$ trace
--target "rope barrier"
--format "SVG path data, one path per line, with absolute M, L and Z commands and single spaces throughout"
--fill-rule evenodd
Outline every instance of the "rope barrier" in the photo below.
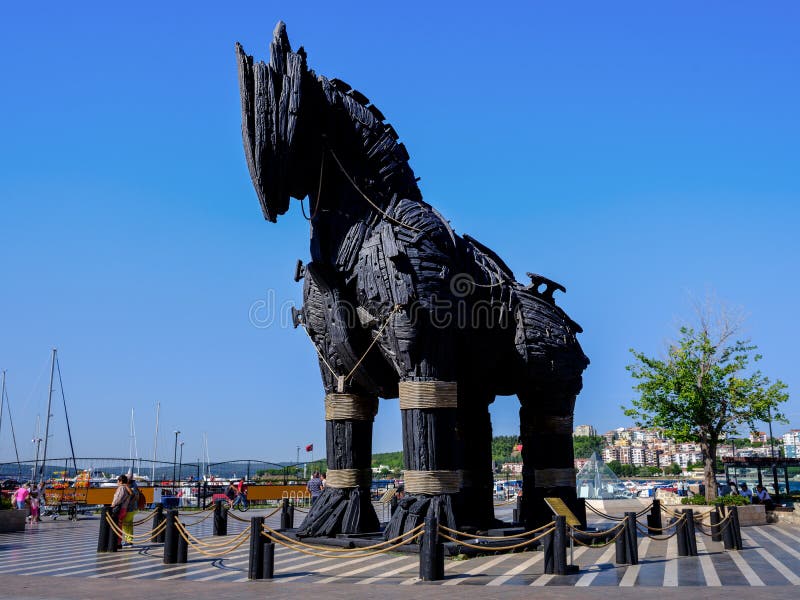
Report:
M 485 551 L 489 550 L 497 552 L 513 550 L 522 547 L 527 546 L 551 534 L 555 531 L 555 525 L 550 525 L 548 529 L 538 536 L 529 539 L 523 542 L 514 545 L 498 547 L 492 546 L 490 547 L 472 544 L 452 537 L 445 534 L 440 531 L 438 534 L 441 538 L 469 548 L 481 550 Z
M 228 517 L 232 518 L 237 521 L 245 523 L 250 523 L 249 519 L 244 519 L 239 517 L 234 514 L 232 510 L 228 510 L 227 515 Z
M 112 518 L 106 513 L 106 521 L 116 535 L 127 540 L 130 539 L 132 543 L 134 542 L 138 543 L 149 542 L 162 533 L 166 527 L 166 521 L 163 522 L 153 530 L 150 534 L 140 535 L 127 535 Z
M 516 497 L 511 499 L 503 502 L 497 503 L 493 503 L 493 506 L 497 507 L 502 506 L 503 506 L 518 502 L 517 501 Z
M 607 541 L 604 543 L 588 543 L 584 542 L 574 535 L 577 532 L 583 534 L 583 532 L 574 529 L 573 527 L 569 526 L 569 532 L 568 534 L 573 541 L 582 546 L 595 548 L 599 548 L 607 546 L 615 542 L 624 531 L 624 524 L 612 539 Z M 614 530 L 612 529 L 602 533 L 607 533 Z M 599 536 L 590 536 L 594 538 Z
M 358 548 L 334 548 L 309 544 L 303 542 L 287 536 L 265 525 L 263 530 L 271 533 L 285 540 L 291 544 L 308 548 L 324 552 L 331 552 L 335 553 L 340 552 L 349 552 L 375 549 L 392 544 L 419 531 L 424 527 L 424 523 L 394 538 L 369 546 Z
M 586 537 L 592 538 L 605 536 L 614 531 L 618 529 L 624 529 L 625 524 L 621 522 L 614 526 L 606 530 L 597 532 L 591 532 L 578 529 L 576 527 L 569 525 L 569 529 Z
M 599 516 L 615 521 L 620 521 L 624 520 L 624 517 L 617 517 L 603 513 L 596 509 L 592 506 L 586 502 L 585 506 L 593 512 Z
M 645 525 L 637 521 L 636 522 L 637 526 L 645 527 L 647 530 L 652 531 L 662 532 L 675 526 L 682 522 L 686 518 L 685 514 L 677 518 L 677 520 L 669 524 L 665 527 L 660 528 L 654 527 L 650 527 L 649 525 Z
M 133 525 L 136 526 L 144 523 L 152 519 L 155 515 L 157 511 L 158 510 L 153 510 L 141 519 L 137 521 L 133 521 Z
M 439 529 L 453 534 L 471 538 L 490 539 L 510 539 L 527 537 L 533 534 L 553 526 L 551 522 L 541 526 L 541 527 L 518 534 L 516 534 L 505 536 L 492 536 L 476 535 L 470 534 L 449 528 L 439 524 Z
M 176 521 L 176 528 L 180 536 L 190 545 L 192 545 L 193 549 L 203 555 L 213 557 L 218 557 L 228 555 L 236 550 L 249 540 L 250 530 L 244 530 L 245 535 L 241 536 L 241 540 L 233 546 L 224 551 L 214 552 L 208 552 L 202 549 L 199 544 L 193 544 L 188 537 L 189 533 L 185 528 L 181 526 L 179 521 Z
M 398 543 L 380 550 L 365 553 L 361 552 L 337 555 L 335 554 L 325 554 L 306 550 L 298 545 L 288 543 L 278 538 L 271 535 L 266 531 L 262 531 L 261 535 L 272 541 L 297 552 L 308 555 L 324 558 L 339 558 L 343 559 L 356 558 L 364 558 L 380 554 L 384 554 L 403 545 L 413 542 L 424 534 L 424 530 L 421 530 L 411 537 Z M 277 534 L 274 530 L 269 530 Z M 328 552 L 332 549 L 326 549 Z
M 198 538 L 186 529 L 184 524 L 177 520 L 176 522 L 176 526 L 183 529 L 187 535 L 195 544 L 210 548 L 221 548 L 229 546 L 249 534 L 249 530 L 245 529 L 234 537 L 222 540 L 218 542 L 207 542 Z
M 193 526 L 203 522 L 215 514 L 213 512 L 209 512 L 208 514 L 204 516 L 197 520 L 190 523 L 186 523 L 180 522 L 185 526 Z

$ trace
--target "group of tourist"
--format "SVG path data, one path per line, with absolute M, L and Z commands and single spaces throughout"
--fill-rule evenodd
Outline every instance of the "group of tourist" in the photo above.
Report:
M 40 482 L 37 486 L 32 487 L 30 483 L 25 483 L 19 486 L 14 492 L 12 496 L 12 500 L 16 508 L 27 512 L 26 518 L 26 522 L 41 522 L 40 509 L 44 496 L 44 483 Z
M 111 505 L 111 516 L 123 532 L 122 536 L 119 536 L 119 546 L 124 547 L 133 546 L 133 522 L 135 514 L 143 504 L 143 495 L 131 473 L 128 476 L 120 475 L 117 479 L 117 487 Z
M 311 502 L 312 506 L 321 495 L 326 485 L 326 475 L 319 472 L 314 472 L 311 479 L 307 483 L 306 487 L 311 497 Z
M 726 492 L 730 495 L 736 495 L 745 497 L 751 504 L 761 504 L 765 505 L 766 510 L 773 510 L 775 505 L 773 500 L 769 493 L 763 485 L 759 484 L 756 487 L 755 492 L 750 489 L 746 483 L 738 485 L 733 481 L 729 481 L 728 486 L 729 490 Z

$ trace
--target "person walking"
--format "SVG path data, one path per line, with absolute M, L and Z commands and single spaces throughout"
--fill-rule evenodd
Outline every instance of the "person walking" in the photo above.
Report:
M 236 506 L 241 505 L 242 510 L 246 510 L 247 506 L 247 487 L 245 483 L 243 478 L 240 479 L 236 487 L 236 495 L 234 500 L 231 505 L 231 509 Z
M 126 516 L 131 494 L 128 484 L 128 480 L 126 475 L 120 475 L 117 479 L 117 487 L 111 505 L 111 514 L 112 518 L 119 528 L 122 529 L 124 520 Z M 122 545 L 122 537 L 118 536 L 119 541 L 118 545 Z
M 30 487 L 28 483 L 24 483 L 14 492 L 13 497 L 17 510 L 24 510 L 28 513 L 26 516 L 26 523 L 30 520 L 29 502 L 30 496 Z
M 307 490 L 311 496 L 311 501 L 312 507 L 320 495 L 321 495 L 323 487 L 323 483 L 319 472 L 314 472 L 311 479 L 307 482 Z

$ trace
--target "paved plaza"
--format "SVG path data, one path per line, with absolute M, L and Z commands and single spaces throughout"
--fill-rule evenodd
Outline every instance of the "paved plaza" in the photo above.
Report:
M 86 597 L 92 581 L 112 580 L 120 582 L 194 582 L 200 584 L 224 583 L 242 593 L 270 589 L 270 594 L 325 585 L 329 590 L 339 584 L 368 596 L 366 586 L 382 585 L 381 594 L 410 586 L 462 587 L 511 590 L 526 587 L 652 588 L 741 586 L 746 587 L 796 586 L 800 584 L 800 528 L 774 525 L 742 528 L 745 549 L 740 552 L 725 552 L 720 543 L 712 542 L 709 537 L 698 535 L 699 557 L 678 557 L 675 536 L 667 541 L 639 538 L 640 564 L 634 566 L 614 565 L 615 545 L 602 548 L 575 547 L 574 562 L 581 567 L 579 574 L 563 577 L 543 574 L 542 552 L 532 552 L 486 556 L 464 560 L 446 559 L 444 581 L 427 583 L 418 581 L 418 555 L 395 553 L 344 559 L 319 558 L 276 546 L 275 579 L 255 582 L 247 581 L 248 547 L 246 543 L 228 555 L 218 558 L 203 556 L 190 546 L 188 564 L 163 565 L 161 544 L 146 544 L 112 553 L 96 553 L 99 517 L 86 517 L 77 522 L 59 520 L 30 525 L 24 533 L 0 534 L 0 579 L 6 592 L 32 581 L 31 586 L 63 592 L 75 588 Z M 183 518 L 198 539 L 211 539 L 211 518 L 200 522 L 198 515 L 187 514 Z M 246 522 L 229 519 L 229 539 L 250 525 Z M 14 597 L 52 597 L 41 593 L 25 596 L 21 590 Z M 233 513 L 245 520 L 259 512 Z M 277 514 L 267 520 L 270 527 L 278 527 Z M 146 533 L 150 523 L 143 524 L 140 533 Z

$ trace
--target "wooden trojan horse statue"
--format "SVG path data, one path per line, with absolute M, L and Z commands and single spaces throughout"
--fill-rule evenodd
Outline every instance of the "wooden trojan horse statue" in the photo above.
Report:
M 378 531 L 379 523 L 370 501 L 372 424 L 380 399 L 400 398 L 406 495 L 384 532 L 389 538 L 413 527 L 431 513 L 448 527 L 493 525 L 490 404 L 498 394 L 520 397 L 520 433 L 524 463 L 523 515 L 529 528 L 551 519 L 542 498 L 553 495 L 575 504 L 575 477 L 571 437 L 574 402 L 582 386 L 581 374 L 589 362 L 575 337 L 582 329 L 554 304 L 553 294 L 564 287 L 532 273 L 530 285 L 522 285 L 496 254 L 469 236 L 457 236 L 446 220 L 423 200 L 405 148 L 378 108 L 344 82 L 319 76 L 307 68 L 305 50 L 291 51 L 284 24 L 278 22 L 269 51 L 269 63 L 255 62 L 236 44 L 242 107 L 242 129 L 246 161 L 266 220 L 273 222 L 288 210 L 291 198 L 309 200 L 311 232 L 311 263 L 298 266 L 296 280 L 304 279 L 304 306 L 295 314 L 317 349 L 325 392 L 327 487 L 300 527 L 301 536 Z

